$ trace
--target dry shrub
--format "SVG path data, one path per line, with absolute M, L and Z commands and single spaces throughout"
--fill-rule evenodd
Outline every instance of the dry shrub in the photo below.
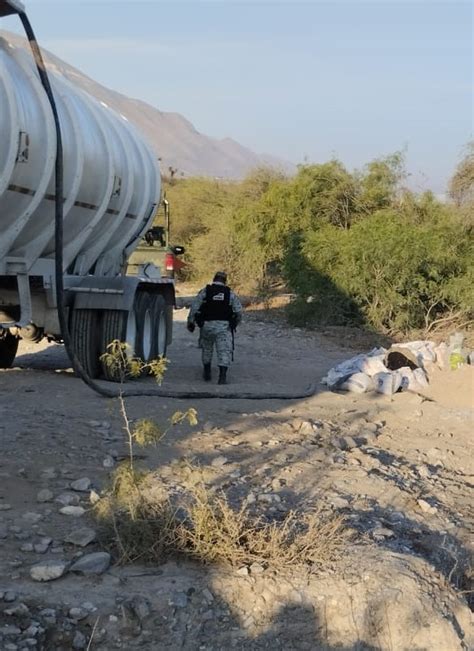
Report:
M 152 500 L 145 498 L 146 486 L 152 476 L 150 472 L 132 470 L 126 462 L 115 470 L 112 477 L 111 490 L 94 505 L 95 516 L 102 525 L 101 537 L 103 544 L 115 554 L 119 563 L 123 564 L 133 562 L 152 562 L 158 559 L 165 559 L 172 548 L 175 525 L 175 512 L 164 494 L 157 496 Z
M 232 566 L 239 566 L 256 562 L 278 569 L 298 565 L 307 565 L 316 566 L 336 560 L 340 554 L 348 538 L 348 532 L 344 526 L 342 518 L 323 514 L 322 510 L 313 510 L 303 513 L 289 511 L 281 521 L 268 521 L 263 518 L 251 515 L 245 505 L 236 512 L 230 505 L 224 495 L 217 496 L 200 486 L 192 493 L 188 513 L 189 520 L 179 525 L 177 535 L 180 550 L 203 563 L 215 563 Z
M 236 567 L 258 563 L 277 570 L 298 566 L 315 569 L 340 558 L 350 535 L 341 517 L 313 509 L 303 513 L 290 510 L 280 521 L 270 521 L 261 516 L 252 515 L 245 505 L 234 511 L 224 494 L 216 495 L 202 485 L 189 487 L 186 494 L 172 500 L 164 493 L 147 491 L 145 484 L 153 481 L 151 474 L 140 477 L 135 487 L 115 482 L 118 489 L 97 504 L 97 513 L 105 524 L 109 546 L 116 550 L 120 562 L 135 561 L 161 563 L 171 556 L 184 556 L 205 564 L 215 564 Z

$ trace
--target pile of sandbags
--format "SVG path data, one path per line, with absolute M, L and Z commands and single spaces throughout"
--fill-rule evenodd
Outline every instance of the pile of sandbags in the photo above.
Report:
M 453 358 L 454 345 L 451 341 L 449 347 L 446 343 L 436 344 L 431 341 L 414 341 L 412 342 L 392 345 L 389 349 L 381 348 L 376 348 L 366 354 L 360 354 L 332 368 L 321 382 L 333 390 L 340 390 L 361 393 L 373 391 L 386 395 L 391 395 L 399 391 L 409 391 L 420 392 L 428 386 L 428 378 L 430 369 L 436 367 L 443 369 L 448 369 Z M 455 341 L 456 346 L 459 347 L 459 342 Z

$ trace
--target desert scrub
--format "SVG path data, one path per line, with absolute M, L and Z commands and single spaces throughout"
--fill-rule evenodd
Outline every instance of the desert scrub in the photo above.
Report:
M 171 495 L 164 489 L 156 491 L 156 478 L 151 472 L 140 477 L 124 478 L 126 483 L 115 483 L 110 494 L 97 503 L 97 514 L 104 526 L 103 531 L 107 546 L 121 563 L 138 561 L 159 564 L 171 557 L 187 558 L 205 564 L 235 567 L 257 563 L 275 570 L 282 570 L 292 567 L 303 567 L 313 571 L 340 558 L 351 536 L 341 517 L 308 507 L 303 511 L 289 511 L 281 520 L 269 520 L 263 515 L 251 514 L 245 504 L 237 509 L 232 507 L 224 493 L 216 494 L 203 484 L 188 486 L 185 493 Z

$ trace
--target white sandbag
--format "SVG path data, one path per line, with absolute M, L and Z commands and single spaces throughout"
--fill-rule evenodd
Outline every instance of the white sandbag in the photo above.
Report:
M 415 380 L 412 369 L 408 367 L 403 367 L 398 370 L 401 376 L 401 390 L 404 391 L 410 390 L 410 387 L 413 387 L 416 381 Z
M 391 372 L 392 378 L 392 393 L 395 393 L 401 388 L 402 382 L 403 377 L 399 370 L 396 370 Z
M 352 375 L 348 378 L 340 385 L 340 389 L 356 393 L 363 393 L 369 390 L 373 387 L 373 383 L 371 379 L 367 374 L 359 372 Z
M 359 362 L 359 368 L 362 373 L 366 374 L 371 377 L 372 377 L 378 373 L 382 373 L 387 371 L 384 362 L 384 355 L 372 356 L 374 357 L 367 356 Z
M 384 395 L 392 395 L 394 392 L 394 388 L 393 373 L 389 371 L 385 372 L 377 373 L 373 378 L 375 385 L 375 391 Z
M 327 385 L 329 388 L 336 387 L 346 380 L 350 376 L 359 372 L 366 372 L 362 369 L 368 365 L 372 368 L 367 361 L 371 358 L 378 358 L 382 360 L 386 351 L 384 348 L 375 348 L 367 354 L 359 354 L 333 367 L 321 381 L 321 383 Z M 372 375 L 372 373 L 367 373 L 368 375 Z M 376 368 L 379 368 L 378 363 Z

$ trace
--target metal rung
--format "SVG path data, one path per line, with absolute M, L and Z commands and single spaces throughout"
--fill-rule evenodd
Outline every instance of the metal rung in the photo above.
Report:
M 118 294 L 123 295 L 124 293 L 123 289 L 104 288 L 100 288 L 78 287 L 70 287 L 67 291 L 71 292 L 82 293 L 105 294 Z

